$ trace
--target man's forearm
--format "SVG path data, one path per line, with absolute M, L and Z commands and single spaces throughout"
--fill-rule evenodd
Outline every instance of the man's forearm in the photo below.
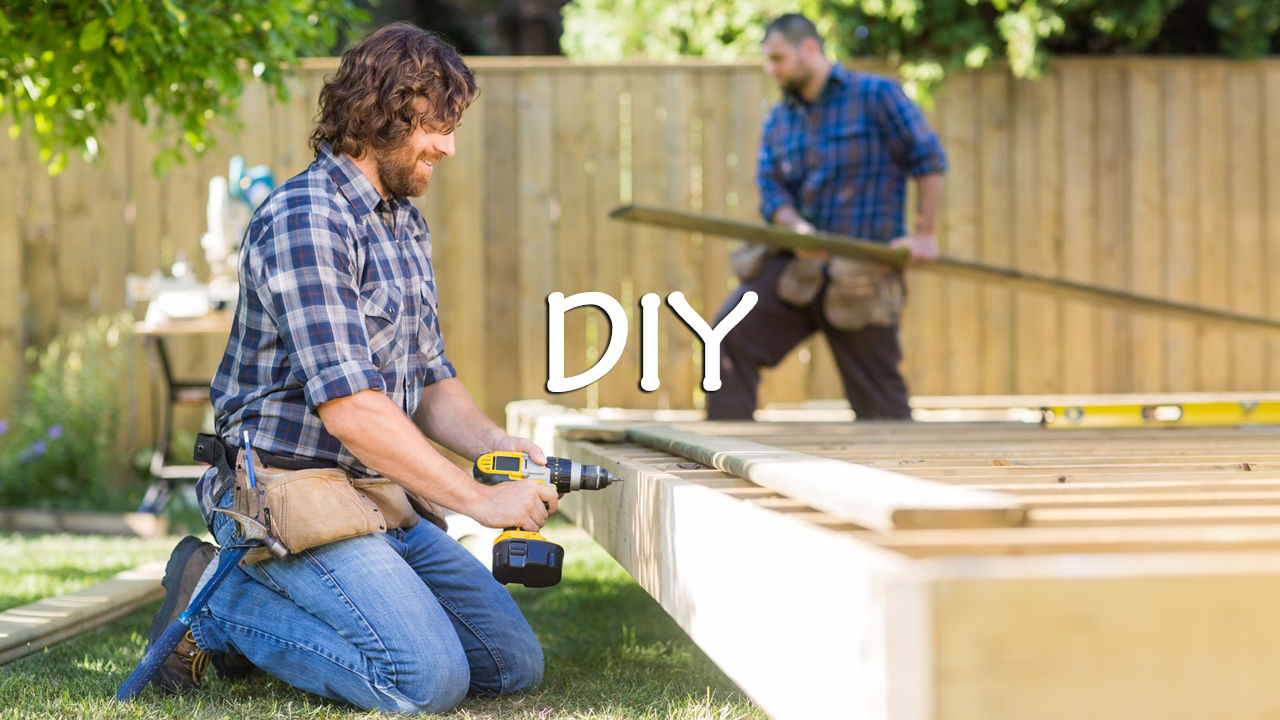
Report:
M 319 415 L 327 430 L 369 468 L 410 490 L 455 511 L 467 513 L 478 500 L 478 485 L 464 472 L 437 451 L 402 410 L 383 393 L 375 390 L 368 390 L 329 402 L 319 407 Z
M 944 176 L 940 173 L 933 173 L 917 177 L 917 193 L 918 199 L 916 220 L 912 231 L 917 234 L 931 235 L 936 233 L 937 222 L 941 206 L 944 186 Z
M 479 409 L 461 381 L 455 378 L 447 378 L 424 387 L 418 411 L 414 417 L 414 421 L 424 434 L 467 459 L 473 460 L 482 454 L 494 450 L 506 434 L 495 422 Z

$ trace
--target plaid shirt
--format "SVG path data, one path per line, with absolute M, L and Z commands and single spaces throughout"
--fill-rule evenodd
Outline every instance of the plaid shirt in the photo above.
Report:
M 883 242 L 905 235 L 904 210 L 907 177 L 944 172 L 947 167 L 946 154 L 919 107 L 904 95 L 898 83 L 879 76 L 853 72 L 836 63 L 818 98 L 810 104 L 790 94 L 772 108 L 764 123 L 757 175 L 763 216 L 768 222 L 781 205 L 790 205 L 819 230 Z
M 239 301 L 228 344 L 211 386 L 218 435 L 240 447 L 243 430 L 248 430 L 255 448 L 283 455 L 335 462 L 353 472 L 367 474 L 368 469 L 325 429 L 315 410 L 320 404 L 365 390 L 382 391 L 410 416 L 417 408 L 423 387 L 456 374 L 444 353 L 438 318 L 429 229 L 418 211 L 405 197 L 385 201 L 349 158 L 332 154 L 326 146 L 307 170 L 278 187 L 254 214 L 241 249 Z

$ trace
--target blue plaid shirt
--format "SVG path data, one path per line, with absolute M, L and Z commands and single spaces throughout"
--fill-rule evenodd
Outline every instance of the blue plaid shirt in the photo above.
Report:
M 325 429 L 315 410 L 324 402 L 366 390 L 382 391 L 410 416 L 417 408 L 423 387 L 456 374 L 445 354 L 439 326 L 429 230 L 418 210 L 406 198 L 383 199 L 352 161 L 323 148 L 309 168 L 277 188 L 257 210 L 244 236 L 239 269 L 239 298 L 229 343 L 210 387 L 218 435 L 241 447 L 243 430 L 248 430 L 255 448 L 282 455 L 330 461 L 359 474 L 369 470 Z
M 773 107 L 766 119 L 758 159 L 758 182 L 763 216 L 767 222 L 782 205 L 791 205 L 818 230 L 883 242 L 905 235 L 904 212 L 907 178 L 946 171 L 946 154 L 919 107 L 905 96 L 897 82 L 879 76 L 853 72 L 836 63 L 818 98 L 810 104 L 790 94 Z

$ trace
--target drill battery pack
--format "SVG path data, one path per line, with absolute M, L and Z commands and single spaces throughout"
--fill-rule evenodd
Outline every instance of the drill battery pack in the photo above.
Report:
M 538 533 L 519 530 L 506 530 L 496 539 L 493 548 L 492 571 L 494 577 L 501 583 L 519 583 L 531 588 L 551 587 L 559 583 L 562 573 L 564 550 L 561 546 L 548 540 Z

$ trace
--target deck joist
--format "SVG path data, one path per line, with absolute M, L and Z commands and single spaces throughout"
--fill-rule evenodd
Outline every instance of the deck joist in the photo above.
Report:
M 533 401 L 510 407 L 509 425 L 562 455 L 606 465 L 627 480 L 603 492 L 571 494 L 560 505 L 606 548 L 757 703 L 774 717 L 941 718 L 1213 718 L 1280 717 L 1280 624 L 1273 617 L 1280 590 L 1280 427 L 1049 429 L 1026 423 L 697 422 L 685 414 L 580 413 Z

